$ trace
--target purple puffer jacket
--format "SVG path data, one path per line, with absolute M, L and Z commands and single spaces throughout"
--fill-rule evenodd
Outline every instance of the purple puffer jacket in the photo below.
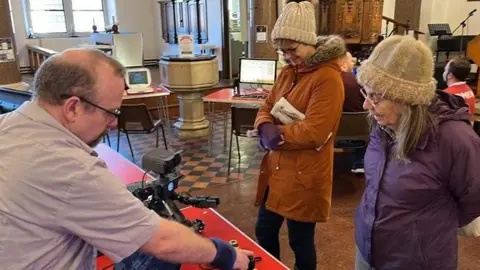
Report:
M 457 269 L 457 229 L 469 223 L 480 216 L 480 139 L 474 132 L 469 122 L 468 108 L 462 98 L 438 91 L 438 100 L 430 106 L 430 111 L 436 115 L 439 126 L 436 134 L 432 131 L 427 132 L 418 145 L 416 150 L 409 155 L 410 163 L 401 162 L 390 157 L 395 144 L 387 139 L 386 133 L 378 127 L 372 131 L 371 138 L 365 157 L 365 174 L 367 182 L 363 196 L 355 216 L 355 239 L 360 252 L 368 263 L 377 270 L 408 270 L 427 269 L 444 270 Z

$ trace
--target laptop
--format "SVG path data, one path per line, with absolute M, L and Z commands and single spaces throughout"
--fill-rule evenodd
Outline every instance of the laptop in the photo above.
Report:
M 154 92 L 154 89 L 150 86 L 152 82 L 151 79 L 151 71 L 147 68 L 132 68 L 126 70 L 125 79 L 126 84 L 129 89 L 127 91 L 128 94 L 134 94 L 149 93 Z
M 265 59 L 245 58 L 241 58 L 240 60 L 239 79 L 235 80 L 234 92 L 234 96 L 238 98 L 242 98 L 265 99 L 268 95 L 276 79 L 277 59 Z

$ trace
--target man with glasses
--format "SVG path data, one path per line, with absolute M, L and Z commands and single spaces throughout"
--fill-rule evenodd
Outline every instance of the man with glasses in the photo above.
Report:
M 234 249 L 227 243 L 218 239 L 202 238 L 183 225 L 163 219 L 148 209 L 126 189 L 119 179 L 109 172 L 104 162 L 98 158 L 93 148 L 102 138 L 109 128 L 116 128 L 124 90 L 124 69 L 121 64 L 100 51 L 84 49 L 72 49 L 53 56 L 44 62 L 35 75 L 33 86 L 34 96 L 32 102 L 26 102 L 14 112 L 0 116 L 0 260 L 4 269 L 93 269 L 97 249 L 116 262 L 116 269 L 177 269 L 179 263 L 209 263 L 221 269 L 247 269 L 250 252 Z

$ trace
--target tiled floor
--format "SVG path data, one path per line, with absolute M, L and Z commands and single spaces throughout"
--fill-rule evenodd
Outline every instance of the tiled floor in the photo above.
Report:
M 239 160 L 235 140 L 232 147 L 231 172 L 230 177 L 228 177 L 228 142 L 226 148 L 224 148 L 223 115 L 219 112 L 215 117 L 212 157 L 208 156 L 208 137 L 183 140 L 181 140 L 176 136 L 174 128 L 170 128 L 167 133 L 167 142 L 171 151 L 183 150 L 181 171 L 185 178 L 180 182 L 178 191 L 190 191 L 199 188 L 205 188 L 214 185 L 243 179 L 247 177 L 254 177 L 258 176 L 261 161 L 264 154 L 257 148 L 257 139 L 239 137 L 240 153 L 241 159 Z M 128 143 L 125 134 L 120 134 L 120 154 L 142 167 L 141 160 L 142 155 L 155 148 L 155 139 L 156 133 L 150 134 L 131 134 L 129 135 L 134 155 L 133 159 L 128 147 Z M 113 129 L 110 133 L 110 139 L 111 147 L 116 150 L 117 140 L 117 131 Z M 160 131 L 159 147 L 164 147 L 161 133 Z M 230 138 L 230 133 L 228 133 L 227 142 Z M 230 132 L 230 122 L 227 129 Z

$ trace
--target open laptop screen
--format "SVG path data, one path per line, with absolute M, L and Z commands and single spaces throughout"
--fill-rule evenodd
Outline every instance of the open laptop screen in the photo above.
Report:
M 240 83 L 243 83 L 273 85 L 276 79 L 276 75 L 277 61 L 274 59 L 259 59 L 242 58 L 240 61 Z
M 148 85 L 148 78 L 147 71 L 132 71 L 128 73 L 128 83 L 131 85 Z

